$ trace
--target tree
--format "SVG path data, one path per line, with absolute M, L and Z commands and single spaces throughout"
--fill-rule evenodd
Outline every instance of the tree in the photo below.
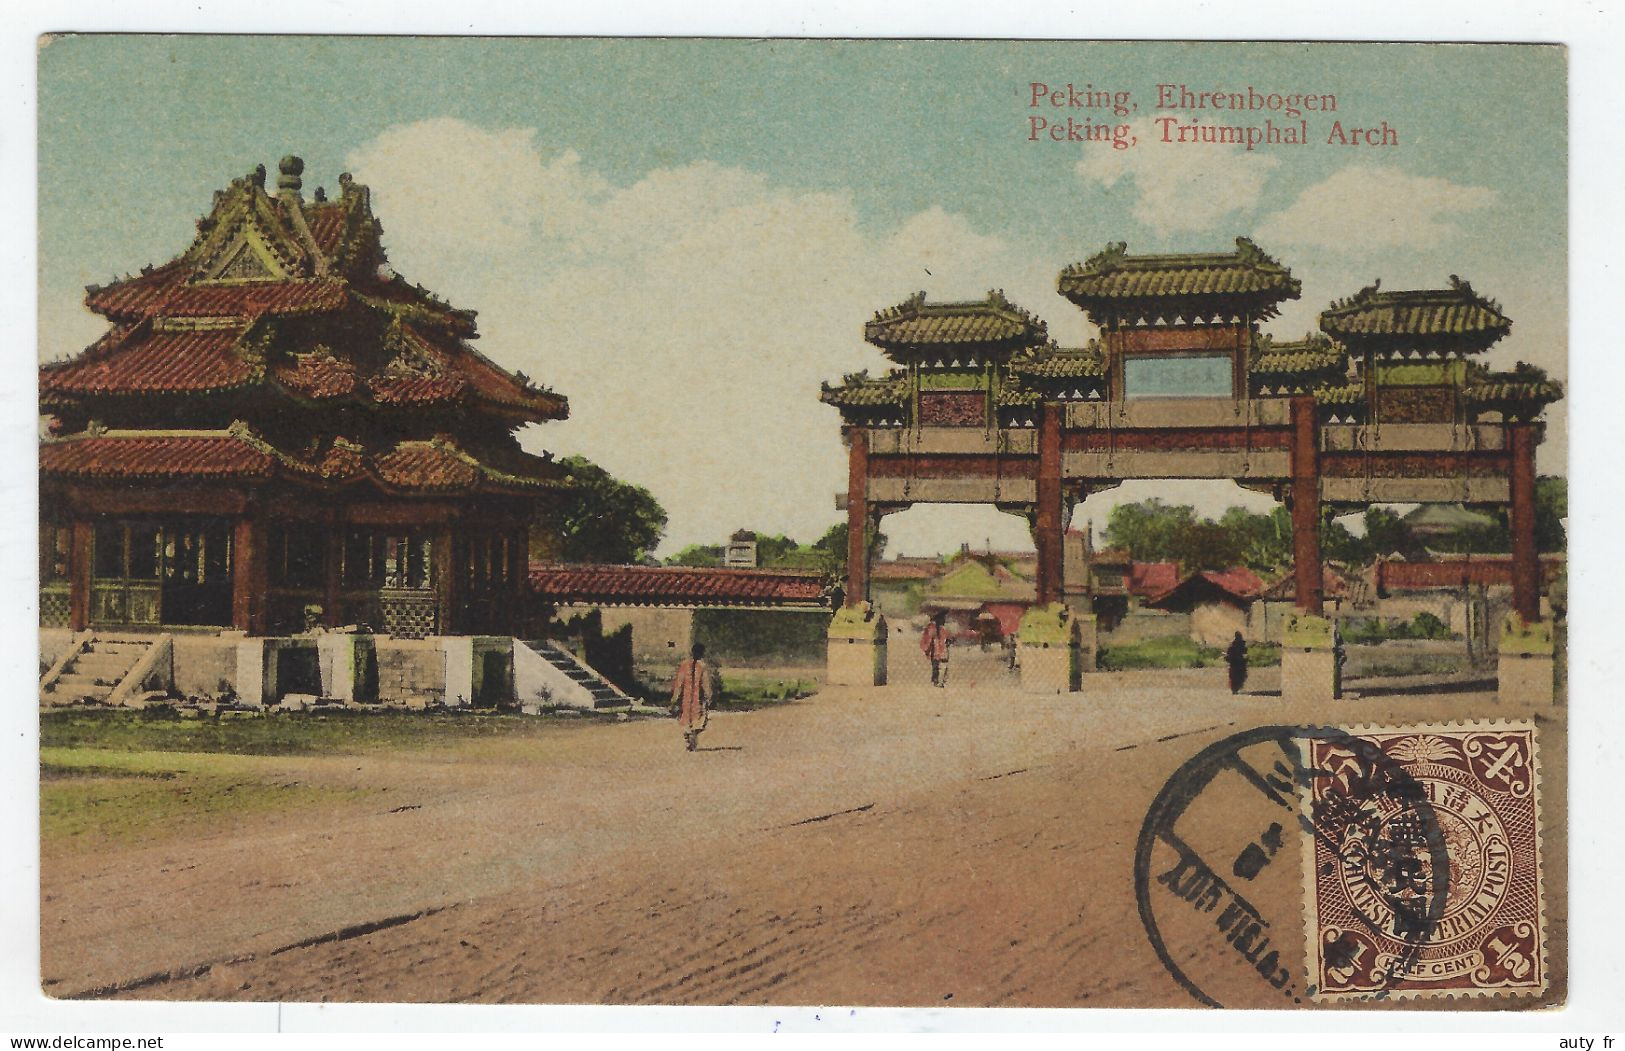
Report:
M 1109 546 L 1126 549 L 1135 561 L 1177 561 L 1176 534 L 1196 523 L 1195 508 L 1189 505 L 1170 505 L 1157 498 L 1134 503 L 1119 504 L 1109 512 L 1104 537 Z
M 846 576 L 849 532 L 847 523 L 841 523 L 829 528 L 821 538 L 812 545 L 813 549 L 821 554 L 821 567 L 824 572 L 839 579 Z M 882 557 L 888 538 L 878 531 L 873 531 L 869 538 L 869 558 L 871 563 Z
M 725 551 L 722 545 L 690 544 L 666 559 L 665 565 L 697 567 L 717 567 L 723 565 Z
M 668 516 L 649 490 L 619 480 L 583 456 L 570 456 L 561 461 L 575 483 L 556 514 L 546 514 L 540 524 L 542 554 L 560 561 L 588 563 L 634 563 L 643 561 L 663 537 Z

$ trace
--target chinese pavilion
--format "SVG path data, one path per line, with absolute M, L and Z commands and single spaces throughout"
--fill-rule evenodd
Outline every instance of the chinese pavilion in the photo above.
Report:
M 495 364 L 469 345 L 476 336 L 474 313 L 454 308 L 389 269 L 366 188 L 341 174 L 337 199 L 301 197 L 302 160 L 287 156 L 271 193 L 263 166 L 218 192 L 190 247 L 171 261 L 87 292 L 86 305 L 111 323 L 105 335 L 78 356 L 39 369 L 41 407 L 50 424 L 41 448 L 41 624 L 74 628 L 230 627 L 260 636 L 349 623 L 400 636 L 517 632 L 524 595 L 528 522 L 570 483 L 551 457 L 523 453 L 514 435 L 521 425 L 566 417 L 567 399 Z
M 1446 290 L 1379 292 L 1375 285 L 1325 310 L 1320 334 L 1279 342 L 1258 328 L 1301 290 L 1291 271 L 1243 237 L 1231 252 L 1131 255 L 1121 242 L 1059 273 L 1058 292 L 1086 312 L 1101 334 L 1085 348 L 1059 348 L 1048 338 L 1045 323 L 994 292 L 982 301 L 932 304 L 921 294 L 875 315 L 863 333 L 898 366 L 879 378 L 861 372 L 822 390 L 822 400 L 840 410 L 849 457 L 849 604 L 866 598 L 866 537 L 883 514 L 927 502 L 988 503 L 1029 517 L 1038 554 L 1038 604 L 1061 600 L 1063 524 L 1076 500 L 1131 478 L 1226 478 L 1274 495 L 1293 509 L 1295 602 L 1307 616 L 1322 612 L 1320 524 L 1323 508 L 1406 502 L 1510 506 L 1514 546 L 1514 607 L 1526 623 L 1539 620 L 1538 575 L 1533 546 L 1533 449 L 1540 439 L 1539 413 L 1563 393 L 1536 368 L 1493 374 L 1473 360 L 1510 329 L 1499 308 L 1456 278 Z

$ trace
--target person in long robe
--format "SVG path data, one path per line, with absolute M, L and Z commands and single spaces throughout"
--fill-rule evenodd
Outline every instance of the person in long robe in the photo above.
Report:
M 921 649 L 931 663 L 931 681 L 933 686 L 946 687 L 950 640 L 948 630 L 945 625 L 945 613 L 937 613 L 927 624 L 921 636 Z
M 701 644 L 694 644 L 690 657 L 680 663 L 673 684 L 671 704 L 678 709 L 678 718 L 688 752 L 696 751 L 699 734 L 707 727 L 709 709 L 713 695 L 713 678 L 710 667 L 704 659 L 705 647 Z
M 1247 675 L 1247 646 L 1241 632 L 1237 631 L 1225 653 L 1225 659 L 1227 663 L 1230 691 L 1233 695 L 1238 693 L 1245 683 Z

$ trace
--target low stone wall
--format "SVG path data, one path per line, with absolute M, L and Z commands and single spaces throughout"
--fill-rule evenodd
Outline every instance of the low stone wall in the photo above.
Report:
M 447 676 L 446 655 L 436 639 L 396 639 L 380 635 L 376 639 L 378 668 L 378 696 L 381 702 L 420 707 L 442 702 L 445 697 Z
M 228 689 L 235 690 L 237 675 L 237 645 L 242 636 L 198 635 L 177 634 L 173 639 L 174 690 L 183 696 L 219 697 Z
M 1189 613 L 1175 613 L 1147 610 L 1135 610 L 1128 613 L 1111 632 L 1101 632 L 1100 645 L 1118 645 L 1171 636 L 1188 636 L 1191 630 L 1191 618 Z

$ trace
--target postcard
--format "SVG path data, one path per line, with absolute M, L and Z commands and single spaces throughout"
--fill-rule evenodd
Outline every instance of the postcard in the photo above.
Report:
M 1568 993 L 1567 602 L 1567 53 L 1558 45 L 60 34 L 39 46 L 39 467 L 40 988 L 59 1000 L 1508 1011 L 1562 1004 Z

